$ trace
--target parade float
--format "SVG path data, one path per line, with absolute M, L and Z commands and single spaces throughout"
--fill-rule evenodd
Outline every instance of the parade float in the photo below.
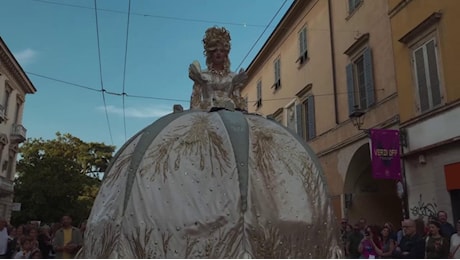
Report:
M 190 110 L 175 105 L 174 112 L 159 119 L 136 134 L 118 151 L 106 172 L 100 189 L 87 222 L 83 247 L 78 256 L 82 258 L 325 258 L 340 257 L 338 230 L 328 195 L 325 178 L 315 154 L 301 138 L 280 124 L 262 116 L 246 112 L 246 103 L 238 92 L 246 77 L 244 70 L 234 74 L 229 69 L 230 34 L 223 28 L 212 27 L 207 30 L 203 40 L 205 51 L 207 69 L 202 71 L 198 62 L 191 63 L 188 76 L 194 81 Z

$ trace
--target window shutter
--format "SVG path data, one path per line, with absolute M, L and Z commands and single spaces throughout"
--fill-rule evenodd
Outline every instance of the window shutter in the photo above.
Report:
M 355 6 L 355 2 L 356 1 L 352 0 L 347 1 L 349 2 L 349 12 L 352 12 L 354 10 Z
M 299 34 L 299 57 L 303 56 L 302 55 L 303 49 L 303 30 L 301 30 Z
M 295 114 L 297 130 L 297 134 L 303 138 L 303 134 L 302 117 L 302 106 L 303 105 L 299 104 L 295 106 Z
M 353 68 L 353 64 L 349 64 L 346 66 L 347 84 L 348 99 L 349 109 L 349 114 L 351 114 L 354 112 L 355 108 L 354 109 L 355 104 L 354 85 Z
M 421 47 L 414 52 L 414 62 L 416 78 L 420 103 L 420 108 L 421 112 L 425 111 L 429 108 L 428 93 L 426 75 L 425 70 L 424 51 L 423 47 Z
M 375 92 L 374 88 L 373 71 L 372 57 L 371 50 L 372 49 L 368 48 L 364 51 L 363 55 L 364 65 L 364 76 L 366 92 L 366 96 L 367 108 L 368 108 L 375 104 Z
M 312 95 L 308 97 L 308 140 L 309 140 L 313 139 L 316 135 L 315 118 L 315 111 L 314 96 Z
M 435 46 L 435 40 L 432 40 L 426 44 L 427 57 L 428 63 L 428 70 L 430 81 L 430 85 L 432 101 L 432 105 L 435 106 L 441 104 L 441 97 L 439 79 L 438 75 L 438 71 Z
M 308 51 L 307 40 L 307 28 L 304 28 L 304 46 L 303 55 L 306 55 L 304 54 Z

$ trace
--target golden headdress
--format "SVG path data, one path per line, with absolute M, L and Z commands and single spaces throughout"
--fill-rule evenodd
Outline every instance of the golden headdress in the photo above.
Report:
M 230 42 L 231 38 L 229 33 L 224 27 L 218 28 L 220 27 L 211 27 L 206 30 L 205 35 L 203 39 L 204 49 L 204 53 L 205 55 L 210 51 L 214 50 L 217 45 L 220 44 L 224 47 L 225 50 L 230 51 Z

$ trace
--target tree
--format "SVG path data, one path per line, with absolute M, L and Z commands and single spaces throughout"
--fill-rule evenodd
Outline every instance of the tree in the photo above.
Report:
M 113 156 L 115 147 L 106 145 L 102 143 L 87 143 L 69 134 L 62 134 L 58 132 L 54 140 L 29 139 L 19 148 L 20 158 L 17 165 L 17 176 L 14 182 L 14 200 L 21 203 L 21 211 L 12 213 L 12 223 L 17 224 L 24 223 L 30 220 L 40 220 L 46 222 L 56 222 L 65 213 L 71 214 L 76 224 L 87 218 L 101 182 L 100 177 L 106 169 Z

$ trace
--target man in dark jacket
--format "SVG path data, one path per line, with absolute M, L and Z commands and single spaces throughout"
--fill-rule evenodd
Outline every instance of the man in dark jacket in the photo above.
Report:
M 347 258 L 355 259 L 360 257 L 360 253 L 358 250 L 359 245 L 361 241 L 364 237 L 360 231 L 360 227 L 358 223 L 353 226 L 353 231 L 348 235 L 346 245 L 346 254 Z
M 451 236 L 455 233 L 457 232 L 453 225 L 447 221 L 447 214 L 446 212 L 441 210 L 442 211 L 438 211 L 437 216 L 439 221 L 441 225 L 440 232 L 441 230 L 441 235 L 449 239 L 450 241 Z
M 399 245 L 394 251 L 393 256 L 394 258 L 415 259 L 421 259 L 425 258 L 425 242 L 423 238 L 416 232 L 416 225 L 414 220 L 409 219 L 405 219 L 402 223 L 402 227 L 404 232 L 404 236 L 401 240 Z

